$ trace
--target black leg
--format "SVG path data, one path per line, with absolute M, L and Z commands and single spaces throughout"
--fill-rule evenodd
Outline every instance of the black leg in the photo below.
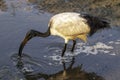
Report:
M 64 61 L 63 62 L 62 61 L 64 70 L 66 70 L 66 65 Z
M 75 62 L 75 57 L 73 57 L 70 65 L 68 68 L 68 69 L 72 69 L 73 65 Z
M 73 53 L 76 43 L 76 42 L 77 41 L 73 40 L 73 45 L 71 50 Z
M 67 44 L 65 43 L 62 53 L 61 57 L 62 56 L 63 57 L 66 50 Z

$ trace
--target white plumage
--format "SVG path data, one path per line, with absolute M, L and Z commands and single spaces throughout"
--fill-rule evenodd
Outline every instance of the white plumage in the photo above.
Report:
M 51 35 L 56 35 L 61 37 L 65 39 L 65 43 L 66 43 L 70 40 L 72 39 L 73 40 L 77 39 L 75 38 L 80 38 L 80 40 L 82 36 L 82 38 L 84 37 L 89 33 L 90 29 L 88 25 L 84 23 L 87 23 L 86 19 L 85 19 L 81 17 L 78 17 L 81 15 L 78 13 L 71 13 L 67 12 L 65 13 L 58 14 L 54 16 L 51 18 L 48 26 L 50 26 L 50 29 Z M 84 39 L 81 40 L 86 41 L 86 39 L 82 40 Z

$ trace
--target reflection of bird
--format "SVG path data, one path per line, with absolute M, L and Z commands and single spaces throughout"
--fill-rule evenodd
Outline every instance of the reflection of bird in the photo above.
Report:
M 100 76 L 93 72 L 88 72 L 84 70 L 82 70 L 82 64 L 78 66 L 74 67 L 75 60 L 74 56 L 72 60 L 72 61 L 68 63 L 69 62 L 65 63 L 67 62 L 63 62 L 63 69 L 59 71 L 55 71 L 57 72 L 51 74 L 40 72 L 33 72 L 21 71 L 24 67 L 24 63 L 22 63 L 22 66 L 17 66 L 17 67 L 23 74 L 26 80 L 106 80 L 101 76 Z
M 87 41 L 87 35 L 91 35 L 90 36 L 94 34 L 97 30 L 110 27 L 109 23 L 105 20 L 102 18 L 100 18 L 88 15 L 89 14 L 83 14 L 72 12 L 64 12 L 66 13 L 61 13 L 56 15 L 51 18 L 49 23 L 48 26 L 49 26 L 47 31 L 44 33 L 38 32 L 40 31 L 32 30 L 28 31 L 28 33 L 27 33 L 25 38 L 21 44 L 19 50 L 19 56 L 21 56 L 22 52 L 23 49 L 28 40 L 29 40 L 34 37 L 47 37 L 51 35 L 59 36 L 63 38 L 65 41 L 64 49 L 62 51 L 62 55 L 60 56 L 64 56 L 65 50 L 66 52 L 66 47 L 69 40 L 73 40 L 73 45 L 71 51 L 73 51 L 76 43 L 75 39 L 76 40 L 78 38 L 85 42 Z

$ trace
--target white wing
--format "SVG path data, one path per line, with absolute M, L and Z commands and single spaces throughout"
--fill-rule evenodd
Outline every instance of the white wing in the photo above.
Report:
M 80 14 L 76 13 L 64 13 L 56 15 L 51 18 L 52 26 L 52 28 L 56 29 L 55 30 L 63 35 L 68 36 L 77 35 L 84 34 L 85 32 L 85 34 L 89 33 L 90 29 L 88 25 L 86 24 L 86 20 L 84 18 L 80 17 Z

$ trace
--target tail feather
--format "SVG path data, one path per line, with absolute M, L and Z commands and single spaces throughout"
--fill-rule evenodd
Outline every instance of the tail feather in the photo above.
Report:
M 87 23 L 85 24 L 88 24 L 90 28 L 90 32 L 89 35 L 92 36 L 97 30 L 106 28 L 110 28 L 110 23 L 106 20 L 108 19 L 102 18 L 101 18 L 93 16 L 86 14 L 81 16 L 87 20 Z

